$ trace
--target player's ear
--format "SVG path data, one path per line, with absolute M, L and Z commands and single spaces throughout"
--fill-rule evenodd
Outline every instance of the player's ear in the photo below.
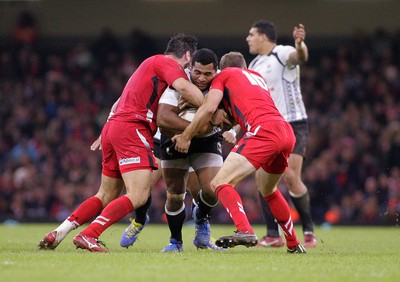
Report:
M 185 56 L 185 58 L 189 64 L 191 61 L 191 55 L 190 51 L 186 51 Z
M 263 41 L 269 41 L 269 39 L 265 33 L 261 33 L 263 34 L 260 34 Z

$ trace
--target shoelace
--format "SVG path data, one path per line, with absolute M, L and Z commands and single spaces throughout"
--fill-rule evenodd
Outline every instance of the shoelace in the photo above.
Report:
M 222 247 L 218 247 L 215 243 L 216 240 L 215 239 L 211 237 L 209 241 L 209 248 L 218 249 L 223 249 Z
M 129 238 L 130 238 L 135 235 L 141 230 L 139 230 L 143 225 L 139 223 L 138 223 L 132 218 L 128 219 L 130 220 L 132 224 L 132 228 L 128 228 L 128 230 L 126 232 L 126 237 Z
M 105 243 L 104 242 L 97 239 L 96 238 L 96 242 L 100 245 L 108 250 L 109 250 Z

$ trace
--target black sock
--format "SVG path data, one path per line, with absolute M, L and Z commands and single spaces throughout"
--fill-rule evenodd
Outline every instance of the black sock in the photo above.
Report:
M 295 207 L 299 214 L 302 223 L 303 233 L 306 232 L 312 232 L 314 231 L 311 214 L 310 207 L 310 200 L 308 190 L 303 196 L 299 197 L 295 197 L 291 196 L 291 199 Z
M 210 216 L 210 213 L 213 207 L 209 206 L 206 202 L 205 204 L 203 197 L 201 195 L 201 190 L 199 193 L 198 200 L 199 198 L 198 207 L 196 216 L 198 219 L 205 218 L 206 218 Z
M 167 220 L 168 224 L 171 234 L 171 238 L 175 239 L 179 242 L 183 242 L 182 239 L 182 227 L 186 217 L 185 208 L 183 204 L 183 209 L 179 212 L 177 214 L 173 213 L 173 214 L 166 213 Z
M 275 220 L 274 216 L 273 216 L 268 204 L 263 196 L 259 192 L 259 196 L 261 204 L 263 214 L 266 224 L 267 229 L 267 233 L 266 235 L 270 237 L 280 237 L 279 231 L 279 227 Z
M 150 194 L 145 204 L 137 209 L 135 211 L 136 216 L 135 219 L 136 222 L 142 224 L 142 225 L 145 223 L 147 212 L 151 204 L 152 199 Z

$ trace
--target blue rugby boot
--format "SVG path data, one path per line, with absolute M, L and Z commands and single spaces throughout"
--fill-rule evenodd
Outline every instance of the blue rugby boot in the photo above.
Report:
M 183 252 L 183 245 L 181 241 L 177 241 L 176 239 L 172 238 L 170 240 L 170 244 L 165 247 L 165 248 L 160 251 L 162 252 Z
M 120 242 L 120 246 L 128 248 L 129 246 L 133 245 L 135 241 L 136 241 L 139 234 L 143 229 L 149 222 L 149 220 L 150 220 L 148 215 L 146 215 L 146 219 L 144 224 L 143 225 L 135 221 L 135 219 L 130 218 L 131 223 L 125 230 L 122 235 Z
M 193 242 L 196 247 L 199 248 L 204 249 L 208 248 L 208 245 L 210 241 L 211 233 L 210 229 L 210 225 L 208 217 L 204 218 L 197 218 L 196 214 L 199 207 L 197 205 L 193 210 L 193 217 L 195 225 L 195 237 Z
M 213 250 L 216 251 L 227 251 L 228 249 L 229 248 L 218 247 L 216 244 L 216 239 L 212 237 L 210 237 L 209 243 L 207 245 L 207 249 Z

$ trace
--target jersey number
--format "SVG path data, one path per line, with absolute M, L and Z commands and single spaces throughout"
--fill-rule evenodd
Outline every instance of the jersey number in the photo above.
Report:
M 250 73 L 244 70 L 242 70 L 242 72 L 247 78 L 252 85 L 257 85 L 264 89 L 264 90 L 268 91 L 268 88 L 263 78 L 252 73 Z

